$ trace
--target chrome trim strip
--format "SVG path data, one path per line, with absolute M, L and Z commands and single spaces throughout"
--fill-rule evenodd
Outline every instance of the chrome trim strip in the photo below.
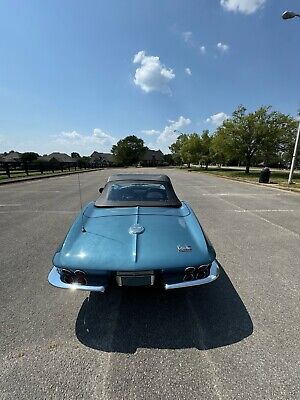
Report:
M 220 273 L 220 268 L 217 260 L 214 260 L 212 264 L 210 272 L 210 274 L 207 278 L 189 281 L 187 281 L 171 284 L 165 284 L 164 286 L 165 290 L 174 289 L 180 288 L 197 286 L 206 284 L 210 283 L 214 281 L 219 277 Z
M 105 289 L 105 286 L 91 286 L 87 285 L 69 284 L 65 283 L 60 279 L 60 275 L 56 267 L 53 267 L 50 272 L 48 276 L 48 282 L 53 286 L 64 289 L 78 290 L 89 291 L 95 291 L 104 293 Z

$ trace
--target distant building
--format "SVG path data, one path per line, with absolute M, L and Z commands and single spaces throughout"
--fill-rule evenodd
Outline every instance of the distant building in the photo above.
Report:
M 22 153 L 12 150 L 11 152 L 1 154 L 0 157 L 2 163 L 6 163 L 10 165 L 11 166 L 15 166 L 20 165 Z
M 74 166 L 77 164 L 77 160 L 64 153 L 55 152 L 48 155 L 44 156 L 38 158 L 38 161 L 42 163 L 48 163 L 59 166 L 60 167 L 69 167 Z
M 163 164 L 164 160 L 164 155 L 161 150 L 155 150 L 147 149 L 142 156 L 140 160 L 140 164 L 143 166 L 158 166 Z
M 90 163 L 92 167 L 105 167 L 112 166 L 114 162 L 114 159 L 112 154 L 110 153 L 102 153 L 95 151 L 91 154 L 90 159 Z

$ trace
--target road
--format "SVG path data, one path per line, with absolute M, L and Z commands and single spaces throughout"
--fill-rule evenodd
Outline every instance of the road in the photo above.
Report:
M 300 275 L 300 195 L 274 189 L 246 184 L 200 173 L 175 170 L 145 169 L 146 172 L 168 173 L 180 198 L 189 201 L 216 249 L 223 270 L 220 279 L 208 286 L 167 292 L 156 290 L 114 290 L 101 297 L 56 289 L 46 283 L 54 250 L 62 240 L 79 209 L 77 176 L 70 176 L 8 185 L 0 188 L 1 254 L 1 332 L 0 399 L 192 399 L 300 399 L 300 315 L 299 311 Z M 80 175 L 84 203 L 95 198 L 111 170 L 104 170 Z

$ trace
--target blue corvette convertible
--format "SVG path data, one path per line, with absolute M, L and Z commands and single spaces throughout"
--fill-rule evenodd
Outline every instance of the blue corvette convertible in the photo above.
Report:
M 97 201 L 87 204 L 75 221 L 53 257 L 53 267 L 48 276 L 49 283 L 55 287 L 104 292 L 108 286 L 145 286 L 160 285 L 167 289 L 181 288 L 207 284 L 218 278 L 220 270 L 213 247 L 203 230 L 190 206 L 186 202 L 178 200 L 168 176 L 164 175 L 132 174 L 118 174 L 110 177 L 104 188 L 100 188 L 100 196 Z

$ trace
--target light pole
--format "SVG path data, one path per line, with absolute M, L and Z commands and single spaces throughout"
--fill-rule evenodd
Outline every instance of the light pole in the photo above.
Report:
M 299 144 L 300 130 L 300 119 L 299 122 L 297 133 L 294 150 L 293 153 L 291 165 L 289 174 L 288 183 L 288 184 L 292 184 L 293 173 L 294 171 L 297 157 L 297 153 Z M 282 15 L 282 17 L 284 20 L 291 19 L 295 17 L 300 17 L 300 14 L 290 11 L 285 11 Z

